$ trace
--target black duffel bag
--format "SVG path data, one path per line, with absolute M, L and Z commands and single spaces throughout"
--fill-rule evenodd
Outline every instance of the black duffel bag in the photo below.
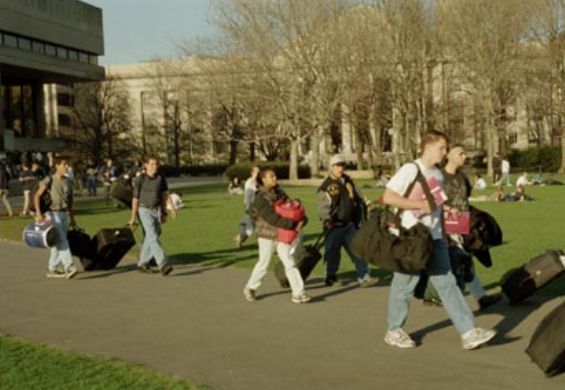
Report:
M 417 273 L 429 267 L 433 257 L 433 239 L 428 227 L 419 222 L 410 228 L 401 227 L 400 212 L 392 213 L 387 205 L 376 209 L 372 212 L 370 217 L 358 230 L 351 243 L 351 249 L 359 258 L 384 269 L 396 272 Z M 427 200 L 433 210 L 436 206 L 426 180 L 418 167 L 417 175 L 413 182 L 409 185 L 404 195 L 406 197 L 410 194 L 415 184 L 419 182 Z
M 374 265 L 384 269 L 397 272 L 416 273 L 429 267 L 433 257 L 433 240 L 428 227 L 419 223 L 408 229 L 401 226 L 399 221 L 394 222 L 390 220 L 395 218 L 385 206 L 373 211 L 368 221 L 363 224 L 354 237 L 351 243 L 351 249 L 358 257 Z

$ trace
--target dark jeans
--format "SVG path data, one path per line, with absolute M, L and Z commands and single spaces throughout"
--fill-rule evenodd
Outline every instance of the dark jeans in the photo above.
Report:
M 356 226 L 352 223 L 347 225 L 342 227 L 333 227 L 327 234 L 324 245 L 325 249 L 324 258 L 326 273 L 326 277 L 331 277 L 335 276 L 339 268 L 341 257 L 341 248 L 344 247 L 347 253 L 354 264 L 356 269 L 356 275 L 359 282 L 366 278 L 369 272 L 369 268 L 368 263 L 358 258 L 350 249 L 350 244 L 357 230 Z

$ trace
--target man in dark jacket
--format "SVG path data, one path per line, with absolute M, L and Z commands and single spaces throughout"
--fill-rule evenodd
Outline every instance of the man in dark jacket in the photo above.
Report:
M 350 244 L 360 224 L 366 217 L 369 205 L 364 199 L 359 190 L 350 177 L 344 173 L 344 158 L 340 155 L 334 155 L 330 161 L 330 174 L 317 190 L 318 215 L 326 232 L 324 260 L 325 266 L 325 285 L 332 286 L 337 280 L 337 273 L 341 258 L 341 250 L 343 246 L 355 265 L 357 273 L 357 280 L 362 288 L 375 284 L 376 280 L 370 277 L 368 263 L 358 258 L 350 249 Z

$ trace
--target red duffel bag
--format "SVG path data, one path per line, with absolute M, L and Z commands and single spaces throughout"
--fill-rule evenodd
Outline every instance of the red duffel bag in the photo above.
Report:
M 274 203 L 275 212 L 279 215 L 288 218 L 296 222 L 303 220 L 305 216 L 305 210 L 303 205 L 299 201 L 288 199 L 280 199 Z M 293 242 L 296 238 L 299 233 L 295 230 L 291 230 L 279 228 L 278 231 L 278 241 L 289 244 Z

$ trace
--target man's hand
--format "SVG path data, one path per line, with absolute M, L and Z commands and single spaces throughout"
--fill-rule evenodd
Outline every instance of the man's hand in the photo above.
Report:
M 323 225 L 324 229 L 328 231 L 332 229 L 334 225 L 332 220 L 331 219 L 327 219 L 323 221 Z
M 135 217 L 133 218 L 131 218 L 128 224 L 130 227 L 131 228 L 132 228 L 137 225 L 137 222 Z
M 421 206 L 418 208 L 425 214 L 431 214 L 432 210 L 428 201 L 427 200 L 423 200 L 421 203 Z

